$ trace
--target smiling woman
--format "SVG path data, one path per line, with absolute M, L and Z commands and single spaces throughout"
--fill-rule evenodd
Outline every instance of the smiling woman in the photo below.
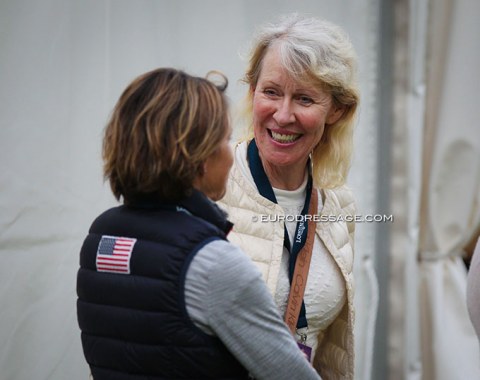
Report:
M 226 209 L 235 225 L 230 239 L 242 247 L 258 265 L 282 315 L 290 317 L 285 319 L 301 350 L 306 353 L 314 367 L 323 379 L 354 379 L 353 306 L 353 237 L 354 223 L 345 219 L 318 223 L 302 223 L 306 215 L 355 215 L 355 209 L 352 195 L 345 182 L 350 164 L 354 120 L 358 102 L 358 92 L 355 77 L 356 58 L 353 48 L 344 32 L 338 27 L 328 22 L 296 15 L 291 15 L 261 29 L 255 41 L 244 81 L 249 85 L 246 114 L 250 123 L 250 132 L 245 141 L 235 147 L 235 159 L 225 196 L 220 203 Z M 302 284 L 296 283 L 298 267 L 306 267 L 297 263 L 297 256 L 302 258 L 298 263 L 305 263 L 305 256 L 311 260 L 306 270 L 307 278 Z M 299 288 L 303 302 L 298 312 L 291 312 L 290 305 L 297 304 Z
M 263 165 L 272 186 L 278 188 L 289 190 L 295 190 L 302 184 L 309 155 L 319 143 L 324 133 L 325 125 L 333 125 L 342 115 L 345 106 L 335 106 L 329 93 L 322 88 L 309 83 L 296 81 L 281 63 L 280 42 L 275 42 L 266 53 L 261 66 L 269 69 L 261 71 L 253 93 L 253 124 L 255 139 Z

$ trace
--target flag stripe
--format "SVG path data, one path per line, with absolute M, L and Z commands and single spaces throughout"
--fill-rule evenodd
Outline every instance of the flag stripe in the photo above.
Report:
M 101 267 L 97 269 L 99 270 L 97 271 L 102 272 L 119 273 L 124 273 L 128 274 L 129 273 L 128 270 L 124 269 L 115 268 L 107 267 Z
M 111 260 L 105 260 L 101 259 L 103 260 L 98 260 L 98 264 L 111 264 L 126 265 L 127 261 Z

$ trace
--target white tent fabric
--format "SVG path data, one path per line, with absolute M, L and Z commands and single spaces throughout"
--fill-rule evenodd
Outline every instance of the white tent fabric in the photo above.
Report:
M 396 135 L 405 155 L 395 157 L 404 164 L 396 164 L 393 179 L 400 196 L 394 199 L 394 209 L 403 209 L 404 223 L 395 226 L 392 250 L 393 271 L 403 275 L 392 277 L 391 316 L 392 326 L 404 326 L 391 334 L 391 373 L 397 378 L 435 380 L 480 379 L 480 353 L 477 340 L 466 311 L 466 269 L 461 257 L 463 247 L 470 241 L 480 222 L 480 131 L 478 123 L 480 105 L 476 94 L 480 81 L 477 71 L 480 64 L 480 56 L 475 38 L 480 32 L 477 21 L 480 14 L 480 5 L 465 1 L 436 1 L 430 3 L 412 0 L 409 4 L 407 50 L 408 63 L 405 77 L 397 78 L 399 100 L 403 95 L 405 108 L 397 109 Z M 403 126 L 401 120 L 405 122 L 406 129 L 400 132 Z
M 480 225 L 480 138 L 479 111 L 480 103 L 473 89 L 480 89 L 480 78 L 478 71 L 480 56 L 475 36 L 480 34 L 478 19 L 480 15 L 480 4 L 466 1 L 439 1 L 431 4 L 432 19 L 430 36 L 429 75 L 427 82 L 427 98 L 432 97 L 427 104 L 425 123 L 426 131 L 424 143 L 425 147 L 422 198 L 423 212 L 420 227 L 420 246 L 419 254 L 420 286 L 419 293 L 421 309 L 422 353 L 424 379 L 480 379 L 480 352 L 477 339 L 466 310 L 466 270 L 462 258 L 462 248 L 470 241 Z
M 242 97 L 244 89 L 239 84 L 244 64 L 238 56 L 246 47 L 256 26 L 282 13 L 296 11 L 326 18 L 343 26 L 349 33 L 359 54 L 361 91 L 364 102 L 356 135 L 356 156 L 350 182 L 356 193 L 360 211 L 365 214 L 372 213 L 375 199 L 376 165 L 376 69 L 378 37 L 377 1 L 371 0 L 330 2 L 314 0 L 297 2 L 259 1 L 185 0 L 177 2 L 162 0 L 84 0 L 3 0 L 0 4 L 0 160 L 2 167 L 0 174 L 0 305 L 0 376 L 1 380 L 88 379 L 88 369 L 83 356 L 76 318 L 75 285 L 79 248 L 90 223 L 98 213 L 115 204 L 107 185 L 102 182 L 100 151 L 102 129 L 114 104 L 124 87 L 138 74 L 159 66 L 174 66 L 200 76 L 212 69 L 222 70 L 230 79 L 229 94 L 234 104 Z M 375 234 L 374 224 L 358 225 L 356 248 L 357 320 L 357 372 L 360 380 L 370 378 L 377 292 L 375 274 L 372 269 Z

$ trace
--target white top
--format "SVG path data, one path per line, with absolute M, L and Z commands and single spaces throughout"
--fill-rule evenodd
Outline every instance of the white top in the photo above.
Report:
M 307 332 L 307 345 L 312 347 L 312 358 L 314 357 L 317 346 L 317 336 L 319 332 L 325 330 L 336 318 L 342 309 L 346 301 L 346 294 L 345 283 L 339 268 L 319 237 L 315 235 L 313 251 L 304 299 L 308 326 L 308 331 L 301 329 L 301 333 Z M 296 221 L 287 221 L 291 219 L 295 220 L 295 215 L 300 215 L 304 205 L 306 194 L 307 174 L 303 183 L 298 189 L 291 191 L 272 188 L 278 203 L 284 211 L 287 220 L 286 225 L 290 240 L 292 246 L 292 237 L 295 233 Z M 289 252 L 284 247 L 281 264 L 281 270 L 274 298 L 282 316 L 285 314 L 290 288 L 288 277 Z M 251 182 L 252 186 L 256 187 L 247 162 L 247 142 L 239 145 L 236 151 L 236 158 L 243 175 Z M 320 195 L 318 201 L 319 212 L 323 207 Z M 288 214 L 294 217 L 287 218 Z

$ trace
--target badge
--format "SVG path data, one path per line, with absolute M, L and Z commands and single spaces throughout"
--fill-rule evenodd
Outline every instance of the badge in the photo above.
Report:
M 296 329 L 296 334 L 300 336 L 300 341 L 296 342 L 299 348 L 310 363 L 311 363 L 312 349 L 310 346 L 306 345 L 308 328 L 307 326 L 306 330 L 307 331 L 303 330 Z
M 303 353 L 309 362 L 311 362 L 311 360 L 312 348 L 302 343 L 298 342 L 297 343 L 297 344 L 300 349 Z
M 97 272 L 104 272 L 130 274 L 131 271 L 130 266 L 131 257 L 134 246 L 136 242 L 136 239 L 130 238 L 103 235 L 100 241 L 97 249 L 96 262 Z

